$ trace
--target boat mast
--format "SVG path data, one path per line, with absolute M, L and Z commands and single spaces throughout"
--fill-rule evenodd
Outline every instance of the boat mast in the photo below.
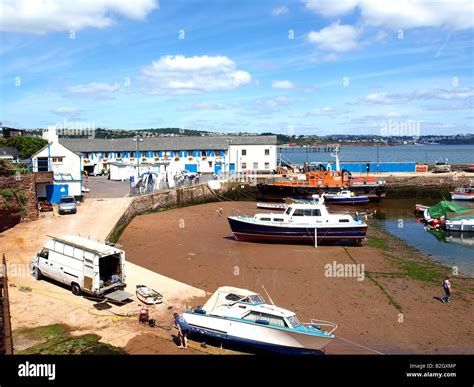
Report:
M 265 288 L 263 284 L 262 287 L 264 290 L 268 298 L 272 305 L 276 305 L 275 304 L 271 298 L 269 294 Z

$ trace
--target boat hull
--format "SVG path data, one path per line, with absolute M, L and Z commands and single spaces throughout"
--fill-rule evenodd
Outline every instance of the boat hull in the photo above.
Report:
M 445 227 L 447 231 L 468 232 L 474 232 L 474 222 L 470 221 L 471 222 L 466 222 L 458 221 L 454 222 L 446 221 L 445 226 Z
M 228 219 L 231 229 L 238 241 L 262 242 L 305 243 L 310 243 L 314 244 L 316 233 L 318 243 L 332 243 L 343 240 L 354 240 L 357 244 L 366 237 L 367 225 L 333 226 L 316 225 L 317 232 L 315 232 L 315 227 L 299 226 L 291 226 L 264 224 L 246 221 L 235 217 L 229 217 Z
M 280 185 L 276 184 L 257 184 L 258 193 L 257 198 L 264 201 L 282 201 L 287 197 L 302 199 L 312 199 L 314 195 L 320 195 L 324 193 L 336 194 L 341 191 L 341 187 L 329 187 Z M 385 187 L 380 185 L 354 185 L 349 188 L 356 196 L 367 196 L 370 201 L 379 201 L 386 196 Z
M 452 193 L 451 196 L 452 200 L 461 201 L 474 201 L 474 195 L 470 194 L 458 194 Z
M 224 341 L 251 347 L 261 350 L 279 353 L 313 354 L 317 351 L 321 350 L 334 339 L 334 335 L 318 335 L 303 333 L 287 328 L 278 328 L 253 322 L 243 322 L 235 319 L 185 312 L 183 315 L 190 327 L 191 333 L 195 335 L 201 335 Z

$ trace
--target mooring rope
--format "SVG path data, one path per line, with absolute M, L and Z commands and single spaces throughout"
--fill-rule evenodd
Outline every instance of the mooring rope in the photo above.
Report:
M 384 353 L 377 351 L 362 345 L 358 344 L 347 339 L 345 339 L 339 336 L 336 336 L 336 339 L 340 339 L 354 345 L 365 349 L 372 352 L 382 355 L 384 355 Z

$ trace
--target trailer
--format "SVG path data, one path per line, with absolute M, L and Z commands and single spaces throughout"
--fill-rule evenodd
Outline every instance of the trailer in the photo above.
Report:
M 38 281 L 43 277 L 47 277 L 71 287 L 73 294 L 78 295 L 83 293 L 99 297 L 104 297 L 113 301 L 124 301 L 133 295 L 122 291 L 126 287 L 125 278 L 125 252 L 113 246 L 77 236 L 66 236 L 61 238 L 49 236 L 51 238 L 46 242 L 41 251 L 30 260 L 30 268 L 34 276 Z

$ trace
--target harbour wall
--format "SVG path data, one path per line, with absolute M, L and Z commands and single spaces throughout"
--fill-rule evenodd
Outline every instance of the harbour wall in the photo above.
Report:
M 168 209 L 209 202 L 223 200 L 236 200 L 247 199 L 252 200 L 256 197 L 251 186 L 246 182 L 233 182 L 220 182 L 220 187 L 217 191 L 212 189 L 206 184 L 201 184 L 189 187 L 160 191 L 140 196 L 134 198 L 128 207 L 119 219 L 107 237 L 106 240 L 116 244 L 122 232 L 135 216 Z

